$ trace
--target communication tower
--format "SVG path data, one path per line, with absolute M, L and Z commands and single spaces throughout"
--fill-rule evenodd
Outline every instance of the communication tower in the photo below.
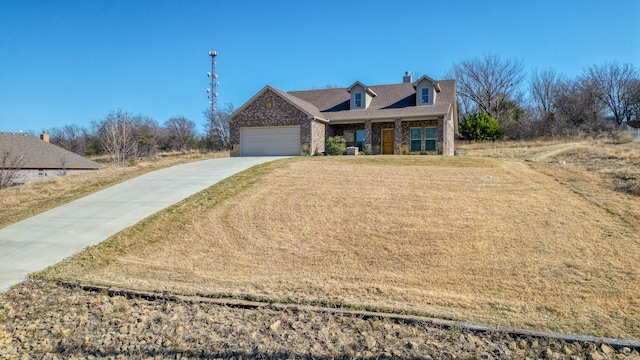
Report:
M 207 90 L 209 102 L 211 106 L 211 110 L 212 114 L 216 112 L 218 92 L 217 91 L 217 87 L 219 84 L 218 80 L 218 76 L 215 71 L 216 62 L 216 58 L 219 52 L 215 51 L 209 51 L 209 55 L 211 58 L 211 72 L 207 72 L 207 77 L 211 78 L 209 83 L 210 87 Z

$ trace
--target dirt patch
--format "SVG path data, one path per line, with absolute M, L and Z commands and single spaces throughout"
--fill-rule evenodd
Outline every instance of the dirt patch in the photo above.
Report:
M 293 308 L 280 310 L 266 306 L 256 309 L 241 309 L 210 304 L 132 299 L 66 288 L 49 282 L 27 281 L 0 295 L 0 359 L 38 358 L 49 359 L 105 357 L 138 359 L 157 358 L 213 358 L 232 359 L 299 358 L 305 359 L 318 358 L 482 359 L 550 358 L 555 359 L 595 358 L 639 359 L 638 350 L 629 347 L 608 345 L 595 342 L 573 342 L 526 336 L 515 336 L 498 332 L 476 332 L 464 329 L 438 326 L 425 322 L 404 323 L 382 318 L 364 318 L 323 313 Z

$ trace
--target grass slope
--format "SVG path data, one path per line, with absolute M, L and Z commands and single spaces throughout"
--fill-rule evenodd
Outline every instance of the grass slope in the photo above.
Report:
M 345 307 L 417 314 L 492 324 L 619 337 L 640 337 L 640 272 L 635 265 L 640 261 L 640 227 L 553 177 L 553 169 L 540 162 L 531 167 L 521 161 L 471 157 L 378 157 L 301 158 L 265 164 L 237 175 L 44 272 L 39 276 L 146 290 Z M 548 160 L 563 152 L 553 148 L 554 154 Z

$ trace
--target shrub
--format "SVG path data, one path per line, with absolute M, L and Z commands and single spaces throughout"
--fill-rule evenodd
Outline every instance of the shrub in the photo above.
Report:
M 466 140 L 477 141 L 492 140 L 494 141 L 503 137 L 504 135 L 504 131 L 496 120 L 487 114 L 485 113 L 477 111 L 464 116 L 460 124 L 460 133 Z
M 329 137 L 326 147 L 326 153 L 329 155 L 342 155 L 346 153 L 346 140 L 341 136 L 336 136 L 334 137 Z

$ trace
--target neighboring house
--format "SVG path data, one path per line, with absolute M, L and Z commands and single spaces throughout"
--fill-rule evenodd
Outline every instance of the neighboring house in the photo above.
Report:
M 2 166 L 9 166 L 13 163 L 18 168 L 17 177 L 12 181 L 16 184 L 23 184 L 35 181 L 40 179 L 60 176 L 93 170 L 97 170 L 100 166 L 95 162 L 50 143 L 49 142 L 49 135 L 45 132 L 41 135 L 39 139 L 25 133 L 16 133 L 0 132 L 0 159 L 8 154 L 8 161 L 5 161 L 5 165 L 0 160 L 0 171 L 9 171 Z
M 455 80 L 444 80 L 436 81 L 424 75 L 415 81 L 407 71 L 402 83 L 370 86 L 357 81 L 347 88 L 331 88 L 315 90 L 284 92 L 270 86 L 266 86 L 229 117 L 230 129 L 231 156 L 290 155 L 310 155 L 324 152 L 327 139 L 333 136 L 344 136 L 348 146 L 356 146 L 366 154 L 431 154 L 454 155 L 454 136 L 458 131 Z
M 633 120 L 631 121 L 624 121 L 621 126 L 622 129 L 626 131 L 633 137 L 637 139 L 640 139 L 640 120 Z
M 620 131 L 621 130 L 627 131 L 633 138 L 640 139 L 640 120 L 636 120 L 636 118 L 634 115 L 633 120 L 623 120 L 619 127 Z M 616 118 L 612 116 L 608 116 L 604 119 L 612 126 L 615 127 L 618 125 L 615 119 Z

